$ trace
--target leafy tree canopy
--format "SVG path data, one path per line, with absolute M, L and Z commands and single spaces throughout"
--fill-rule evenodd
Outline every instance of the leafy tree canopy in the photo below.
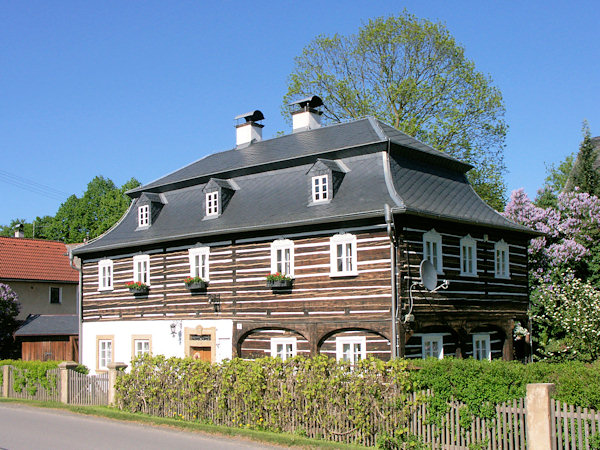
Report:
M 464 55 L 464 48 L 457 44 L 443 24 L 420 19 L 406 12 L 396 16 L 372 19 L 353 35 L 319 36 L 305 47 L 301 55 L 295 58 L 295 68 L 289 77 L 288 90 L 283 100 L 285 105 L 296 99 L 315 94 L 320 95 L 325 104 L 324 119 L 337 122 L 372 115 L 410 135 L 475 167 L 469 174 L 470 181 L 481 197 L 498 210 L 503 208 L 505 187 L 503 177 L 505 170 L 503 151 L 507 127 L 504 118 L 505 110 L 501 93 L 492 83 L 491 78 L 475 70 L 475 64 Z
M 82 242 L 86 238 L 91 239 L 97 237 L 115 224 L 126 211 L 131 201 L 124 193 L 140 185 L 139 181 L 133 178 L 128 181 L 119 188 L 109 179 L 102 176 L 96 176 L 88 185 L 82 197 L 71 195 L 59 208 L 55 216 L 36 217 L 35 222 L 35 238 L 58 240 L 68 243 Z M 33 237 L 34 225 L 15 218 L 9 226 L 0 227 L 0 235 L 9 236 L 14 235 L 14 226 L 19 223 L 25 223 L 25 237 Z
M 572 191 L 576 188 L 583 192 L 589 193 L 593 195 L 600 196 L 600 169 L 598 166 L 600 162 L 600 145 L 597 146 L 597 139 L 592 139 L 588 123 L 584 120 L 583 127 L 583 139 L 572 170 L 569 175 L 565 185 L 566 191 Z

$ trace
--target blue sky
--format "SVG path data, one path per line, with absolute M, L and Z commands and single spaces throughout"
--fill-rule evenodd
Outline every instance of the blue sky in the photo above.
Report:
M 32 221 L 36 216 L 53 215 L 69 194 L 82 195 L 93 176 L 104 175 L 120 185 L 134 176 L 144 184 L 210 153 L 234 147 L 234 116 L 256 108 L 265 114 L 263 138 L 291 128 L 281 115 L 280 108 L 294 57 L 318 34 L 353 33 L 370 18 L 402 12 L 404 8 L 419 17 L 444 22 L 480 72 L 489 74 L 504 96 L 509 129 L 505 153 L 508 191 L 522 187 L 533 197 L 546 175 L 545 163 L 557 163 L 580 146 L 582 120 L 588 119 L 593 136 L 600 134 L 600 72 L 599 37 L 600 9 L 595 1 L 363 1 L 303 1 L 299 2 L 101 1 L 4 1 L 0 10 L 0 190 L 0 224 L 8 224 L 13 217 Z

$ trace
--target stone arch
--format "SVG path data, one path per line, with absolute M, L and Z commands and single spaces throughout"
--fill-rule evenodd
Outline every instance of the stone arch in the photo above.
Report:
M 342 327 L 327 331 L 318 340 L 317 348 L 319 353 L 336 358 L 336 346 L 338 337 L 350 339 L 354 337 L 358 339 L 363 338 L 366 345 L 365 352 L 367 357 L 371 356 L 386 361 L 390 359 L 391 355 L 391 346 L 390 341 L 384 333 L 367 327 Z
M 259 326 L 247 330 L 239 336 L 236 345 L 237 355 L 242 358 L 247 359 L 255 359 L 266 356 L 271 356 L 271 339 L 276 338 L 296 338 L 297 355 L 309 356 L 310 352 L 309 342 L 304 333 L 291 328 L 280 326 Z
M 442 343 L 443 357 L 455 357 L 460 355 L 460 340 L 459 333 L 451 327 L 446 325 L 431 325 L 419 328 L 413 332 L 407 340 L 404 347 L 404 357 L 411 359 L 419 359 L 423 358 L 423 353 L 424 345 L 437 341 Z

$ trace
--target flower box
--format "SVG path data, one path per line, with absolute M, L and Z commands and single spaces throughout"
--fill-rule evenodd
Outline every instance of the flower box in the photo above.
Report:
M 273 289 L 291 288 L 293 284 L 293 280 L 291 279 L 284 279 L 280 280 L 267 280 L 267 287 Z
M 131 293 L 135 296 L 143 296 L 148 294 L 149 290 L 148 286 L 144 288 L 129 288 L 130 293 Z
M 186 283 L 185 285 L 188 290 L 192 291 L 196 291 L 205 290 L 208 284 L 204 281 L 196 281 L 198 282 Z
M 141 282 L 128 282 L 126 284 L 130 292 L 131 293 L 135 296 L 144 296 L 148 294 L 149 288 L 147 285 Z

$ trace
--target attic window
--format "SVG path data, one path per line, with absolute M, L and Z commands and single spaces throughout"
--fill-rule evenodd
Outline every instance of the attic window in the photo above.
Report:
M 138 208 L 138 226 L 140 227 L 149 226 L 150 224 L 150 209 L 149 205 L 143 205 L 139 207 Z
M 329 200 L 329 196 L 328 175 L 321 175 L 312 177 L 312 199 L 314 203 L 323 202 Z
M 217 191 L 213 191 L 215 192 L 210 192 L 206 193 L 206 216 L 214 216 L 218 215 L 218 196 L 219 192 Z

